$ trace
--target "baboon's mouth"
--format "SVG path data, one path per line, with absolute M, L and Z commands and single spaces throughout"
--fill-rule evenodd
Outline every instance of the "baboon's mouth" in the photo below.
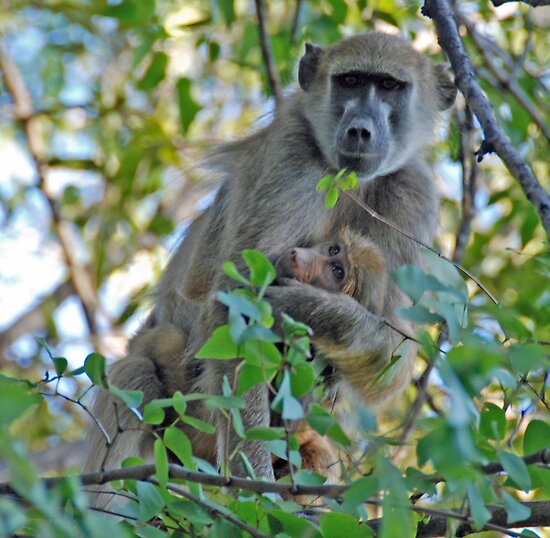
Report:
M 353 171 L 359 174 L 374 174 L 377 170 L 382 160 L 381 153 L 371 154 L 352 154 L 339 152 L 337 159 L 339 168 L 345 168 L 351 171 Z

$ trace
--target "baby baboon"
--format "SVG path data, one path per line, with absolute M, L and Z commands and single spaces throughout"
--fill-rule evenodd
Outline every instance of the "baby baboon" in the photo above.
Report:
M 212 167 L 217 167 L 225 178 L 213 205 L 195 223 L 167 268 L 155 294 L 155 306 L 143 330 L 170 323 L 190 338 L 185 352 L 174 357 L 172 375 L 182 392 L 220 393 L 224 376 L 232 378 L 238 361 L 198 361 L 193 357 L 214 329 L 226 321 L 226 312 L 222 306 L 208 299 L 211 291 L 235 286 L 219 269 L 223 260 L 232 260 L 242 269 L 241 250 L 254 247 L 275 260 L 291 244 L 308 246 L 337 235 L 345 226 L 378 244 L 390 272 L 405 264 L 421 264 L 417 244 L 371 216 L 344 195 L 330 212 L 324 208 L 324 193 L 314 191 L 319 178 L 344 168 L 358 173 L 360 185 L 357 195 L 361 201 L 426 244 L 431 243 L 437 225 L 438 199 L 432 173 L 424 156 L 424 149 L 430 142 L 438 113 L 451 106 L 457 93 L 447 70 L 415 51 L 403 38 L 376 32 L 348 38 L 325 49 L 308 44 L 298 69 L 299 88 L 286 97 L 270 125 L 236 143 L 223 146 L 211 157 Z M 395 314 L 396 310 L 410 304 L 394 283 L 389 282 L 380 314 L 391 323 L 386 325 L 367 303 L 300 282 L 287 286 L 272 286 L 266 291 L 276 314 L 285 312 L 313 328 L 313 345 L 371 406 L 392 397 L 409 379 L 415 352 L 413 345 L 403 353 L 388 384 L 373 383 L 385 368 L 403 338 L 390 325 L 410 334 L 412 326 Z M 270 407 L 267 387 L 258 385 L 245 392 L 246 407 L 241 414 L 245 428 L 270 425 Z M 270 453 L 262 443 L 249 441 L 242 448 L 257 475 L 271 480 L 274 476 Z M 225 454 L 232 454 L 239 439 L 221 413 L 214 413 L 217 430 L 216 454 L 221 465 Z M 160 377 L 154 382 L 138 368 L 129 366 L 121 388 L 136 387 L 147 383 L 162 395 L 166 390 Z M 87 469 L 98 469 L 101 464 L 96 438 L 88 444 Z M 119 452 L 130 455 L 140 451 L 140 438 L 129 439 Z M 245 475 L 239 457 L 228 462 L 234 474 Z M 109 402 L 100 398 L 95 409 L 104 408 Z M 193 410 L 202 415 L 200 403 Z
M 370 307 L 374 311 L 382 311 L 387 282 L 384 257 L 378 246 L 372 241 L 355 233 L 346 227 L 336 240 L 323 242 L 308 248 L 298 247 L 288 249 L 274 261 L 277 276 L 276 285 L 288 284 L 290 279 L 334 293 L 344 293 Z M 124 383 L 128 367 L 139 368 L 143 374 L 149 372 L 150 382 L 145 388 L 144 404 L 148 402 L 157 389 L 163 391 L 163 396 L 170 397 L 181 385 L 178 375 L 174 373 L 173 357 L 184 352 L 189 337 L 170 323 L 165 324 L 141 331 L 129 343 L 128 354 L 131 359 L 123 359 L 114 364 L 109 371 L 109 382 L 117 386 Z M 292 429 L 297 435 L 304 468 L 325 475 L 330 482 L 336 482 L 340 476 L 340 468 L 338 458 L 330 442 L 311 428 L 303 421 L 293 422 Z M 116 411 L 120 422 L 131 420 L 133 428 L 119 433 L 120 439 L 115 440 L 107 455 L 107 446 L 98 447 L 107 458 L 109 465 L 118 465 L 121 461 L 112 461 L 119 455 L 118 448 L 121 439 L 125 440 L 129 436 L 144 435 L 134 414 L 120 401 Z M 215 464 L 216 458 L 213 439 L 196 430 L 189 430 L 194 454 Z M 113 416 L 117 399 L 109 394 L 110 405 L 97 409 L 97 419 L 107 427 L 110 423 L 109 416 Z M 286 463 L 276 461 L 278 469 L 287 469 Z M 212 418 L 208 415 L 199 417 L 205 421 Z M 115 429 L 108 434 L 115 435 Z M 161 388 L 157 388 L 159 379 Z

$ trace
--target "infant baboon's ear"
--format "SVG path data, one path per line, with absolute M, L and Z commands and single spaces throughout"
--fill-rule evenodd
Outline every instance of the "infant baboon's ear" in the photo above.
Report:
M 436 84 L 439 95 L 439 110 L 443 111 L 451 107 L 455 101 L 457 93 L 457 89 L 453 79 L 454 79 L 450 66 L 446 64 L 436 64 L 434 67 L 434 73 L 436 80 Z
M 307 92 L 311 87 L 316 75 L 320 58 L 323 51 L 321 47 L 316 46 L 306 42 L 305 48 L 306 50 L 299 63 L 298 78 L 299 83 L 302 89 Z

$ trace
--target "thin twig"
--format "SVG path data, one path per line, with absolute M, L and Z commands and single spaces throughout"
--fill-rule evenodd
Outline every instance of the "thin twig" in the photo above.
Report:
M 41 395 L 45 397 L 59 397 L 64 400 L 76 405 L 82 409 L 88 415 L 101 431 L 105 439 L 108 446 L 111 444 L 110 438 L 107 432 L 103 426 L 100 422 L 85 404 L 84 404 L 79 400 L 75 400 L 57 391 L 52 393 L 40 392 Z
M 416 383 L 417 395 L 411 406 L 409 411 L 401 427 L 402 432 L 400 436 L 402 443 L 395 451 L 392 458 L 393 461 L 398 461 L 401 455 L 412 434 L 416 420 L 423 406 L 428 399 L 428 394 L 427 390 L 430 376 L 436 365 L 437 359 L 435 356 L 429 363 Z M 448 336 L 447 326 L 444 325 L 438 337 L 436 347 L 442 352 L 440 346 L 442 341 L 446 340 Z
M 457 233 L 453 259 L 455 262 L 459 262 L 462 258 L 469 239 L 471 227 L 471 223 L 475 214 L 475 198 L 477 183 L 477 178 L 478 164 L 474 154 L 472 135 L 474 131 L 472 114 L 467 104 L 466 105 L 462 115 L 458 110 L 457 114 L 460 130 L 460 159 L 462 171 L 462 216 L 460 225 Z
M 472 40 L 482 57 L 485 64 L 492 73 L 500 85 L 509 91 L 517 100 L 530 116 L 550 145 L 550 128 L 547 121 L 511 74 L 508 76 L 494 61 L 492 56 L 483 45 L 483 42 L 475 25 L 455 6 L 454 11 L 458 20 L 466 27 Z
M 304 0 L 296 0 L 296 5 L 291 26 L 290 36 L 291 46 L 297 43 L 298 37 L 298 28 L 299 22 L 303 1 Z
M 387 225 L 406 237 L 410 239 L 422 247 L 431 252 L 440 258 L 447 261 L 456 267 L 461 272 L 475 282 L 480 289 L 497 305 L 499 304 L 497 300 L 494 296 L 476 277 L 458 263 L 440 253 L 425 243 L 421 241 L 404 229 L 396 224 L 390 221 L 360 200 L 356 195 L 356 194 L 350 191 L 343 191 L 345 195 L 346 195 L 368 213 L 372 217 Z
M 296 491 L 296 483 L 294 473 L 294 468 L 291 460 L 290 439 L 290 425 L 288 420 L 283 419 L 283 423 L 285 434 L 286 447 L 285 447 L 291 486 L 291 491 Z
M 275 100 L 276 106 L 279 107 L 282 97 L 280 87 L 281 86 L 274 60 L 270 41 L 267 30 L 265 6 L 263 0 L 255 0 L 257 19 L 258 17 L 258 27 L 260 44 L 271 91 Z
M 269 538 L 268 536 L 259 531 L 227 512 L 207 502 L 196 497 L 184 489 L 170 484 L 165 487 L 171 491 L 189 500 L 212 515 L 215 520 L 217 516 L 224 519 L 248 533 L 255 538 Z M 158 480 L 151 478 L 147 481 L 158 486 Z
M 510 140 L 497 123 L 491 104 L 481 89 L 475 77 L 473 67 L 461 41 L 456 20 L 448 0 L 426 0 L 423 9 L 423 13 L 433 19 L 441 46 L 448 56 L 455 75 L 455 81 L 458 87 L 465 97 L 469 105 L 481 124 L 485 137 L 478 154 L 480 158 L 487 152 L 495 151 L 502 160 L 512 175 L 518 180 L 528 199 L 534 206 L 538 213 L 546 233 L 550 238 L 550 197 L 541 186 L 531 169 L 516 151 Z

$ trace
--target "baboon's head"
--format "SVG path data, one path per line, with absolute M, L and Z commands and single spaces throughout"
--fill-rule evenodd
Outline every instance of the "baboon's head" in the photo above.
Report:
M 321 150 L 328 164 L 335 169 L 346 168 L 357 172 L 363 181 L 388 174 L 398 169 L 429 142 L 438 112 L 448 108 L 454 103 L 456 89 L 445 66 L 435 64 L 412 48 L 409 43 L 400 37 L 381 33 L 371 33 L 350 38 L 325 49 L 308 44 L 299 66 L 299 83 L 304 92 L 304 114 L 309 121 Z

